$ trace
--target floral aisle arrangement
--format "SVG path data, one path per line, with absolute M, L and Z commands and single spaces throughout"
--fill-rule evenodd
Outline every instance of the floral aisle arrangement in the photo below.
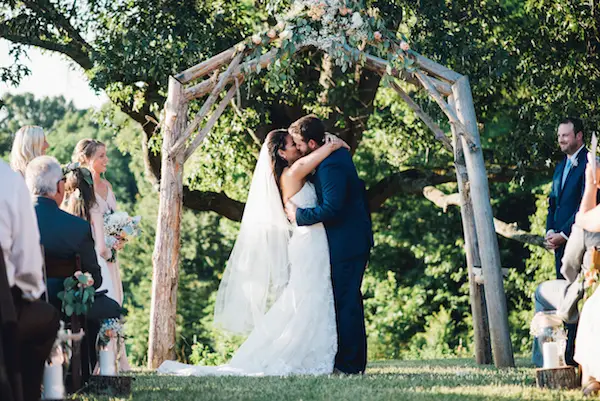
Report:
M 118 371 L 117 364 L 119 360 L 120 354 L 121 339 L 125 339 L 125 334 L 123 321 L 121 319 L 113 318 L 111 319 L 106 319 L 101 326 L 96 341 L 96 345 L 99 355 L 100 374 L 114 376 Z M 112 349 L 108 346 L 111 342 L 115 345 L 116 349 Z
M 407 39 L 402 35 L 399 39 L 396 33 L 387 29 L 376 7 L 365 7 L 364 1 L 356 0 L 295 0 L 287 13 L 275 16 L 279 23 L 263 32 L 254 34 L 236 46 L 237 52 L 247 52 L 246 60 L 255 59 L 270 49 L 277 49 L 276 62 L 268 68 L 276 72 L 285 68 L 290 58 L 284 56 L 294 53 L 298 48 L 312 46 L 326 52 L 331 58 L 334 64 L 345 71 L 355 62 L 364 62 L 362 51 L 368 48 L 369 53 L 382 58 L 388 61 L 388 74 L 393 69 L 411 71 L 415 70 L 413 53 Z M 257 64 L 246 64 L 247 69 L 255 69 L 260 73 L 261 67 Z
M 585 295 L 586 299 L 590 297 L 594 292 L 599 285 L 600 271 L 600 250 L 594 248 L 590 250 L 591 254 L 591 263 L 588 270 L 585 273 L 583 277 L 584 283 Z
M 561 318 L 556 315 L 555 311 L 549 311 L 547 312 L 539 312 L 534 315 L 530 327 L 530 334 L 537 338 L 542 345 L 543 363 L 543 368 L 555 368 L 566 365 L 564 358 L 566 348 L 567 336 L 563 326 L 563 322 Z
M 104 215 L 104 221 L 105 241 L 107 248 L 111 249 L 112 255 L 108 262 L 114 262 L 116 259 L 116 253 L 123 248 L 124 244 L 131 238 L 139 236 L 141 231 L 139 225 L 141 218 L 140 216 L 131 217 L 125 212 L 120 211 L 118 212 L 109 212 Z
M 71 348 L 72 342 L 81 341 L 84 335 L 83 329 L 79 333 L 71 334 L 70 330 L 66 330 L 64 321 L 60 321 L 60 327 L 57 333 L 56 338 L 46 362 L 44 370 L 43 381 L 43 395 L 42 399 L 60 399 L 64 398 L 65 392 L 64 381 L 65 377 L 64 373 L 69 364 L 71 356 Z
M 90 273 L 86 272 L 76 271 L 73 276 L 69 277 L 64 280 L 64 290 L 59 292 L 57 296 L 62 302 L 61 310 L 68 316 L 77 315 L 86 315 L 94 302 L 95 290 L 93 286 L 94 281 Z

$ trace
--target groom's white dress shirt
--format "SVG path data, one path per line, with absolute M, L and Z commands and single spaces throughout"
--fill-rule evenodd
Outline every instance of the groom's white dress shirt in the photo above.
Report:
M 0 192 L 0 242 L 7 270 L 9 287 L 18 286 L 23 294 L 23 298 L 31 300 L 39 298 L 45 291 L 45 286 L 43 281 L 42 258 L 40 243 L 40 236 L 36 217 L 31 198 L 23 177 L 19 174 L 12 171 L 6 163 L 0 160 L 0 182 L 3 188 Z

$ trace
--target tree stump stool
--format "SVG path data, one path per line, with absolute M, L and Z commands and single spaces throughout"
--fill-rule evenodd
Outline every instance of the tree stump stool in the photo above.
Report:
M 580 385 L 576 368 L 571 366 L 567 366 L 563 367 L 545 369 L 541 368 L 536 370 L 536 383 L 539 388 L 559 389 L 574 389 L 579 387 Z

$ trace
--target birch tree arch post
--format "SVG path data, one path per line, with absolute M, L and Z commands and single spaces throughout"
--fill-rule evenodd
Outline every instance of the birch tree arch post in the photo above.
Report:
M 413 51 L 405 40 L 397 39 L 396 33 L 387 31 L 376 10 L 366 8 L 358 0 L 296 0 L 287 14 L 277 17 L 277 25 L 266 31 L 249 37 L 232 48 L 171 77 L 161 127 L 163 137 L 162 152 L 162 177 L 160 185 L 160 201 L 153 261 L 153 281 L 148 365 L 154 369 L 167 359 L 175 359 L 175 332 L 184 164 L 205 138 L 235 95 L 243 80 L 266 69 L 268 74 L 285 74 L 290 58 L 306 48 L 316 48 L 327 54 L 332 62 L 344 71 L 353 65 L 372 70 L 383 76 L 382 82 L 392 87 L 430 129 L 447 150 L 454 153 L 463 221 L 477 363 L 490 363 L 490 347 L 496 367 L 514 366 L 498 246 L 490 203 L 487 175 L 484 163 L 471 91 L 467 78 Z M 399 79 L 423 89 L 439 106 L 448 119 L 453 132 L 450 138 L 412 99 L 398 83 Z M 197 115 L 188 122 L 187 102 L 206 97 Z M 484 277 L 475 280 L 474 271 L 480 267 Z

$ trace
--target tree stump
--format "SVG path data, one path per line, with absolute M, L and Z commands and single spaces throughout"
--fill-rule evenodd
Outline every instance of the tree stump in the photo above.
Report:
M 131 383 L 134 378 L 129 376 L 97 376 L 95 375 L 90 377 L 87 388 L 85 391 L 89 393 L 113 396 L 128 397 L 131 393 Z
M 558 389 L 574 389 L 579 387 L 580 385 L 576 368 L 571 366 L 546 369 L 536 369 L 536 385 L 541 388 Z

